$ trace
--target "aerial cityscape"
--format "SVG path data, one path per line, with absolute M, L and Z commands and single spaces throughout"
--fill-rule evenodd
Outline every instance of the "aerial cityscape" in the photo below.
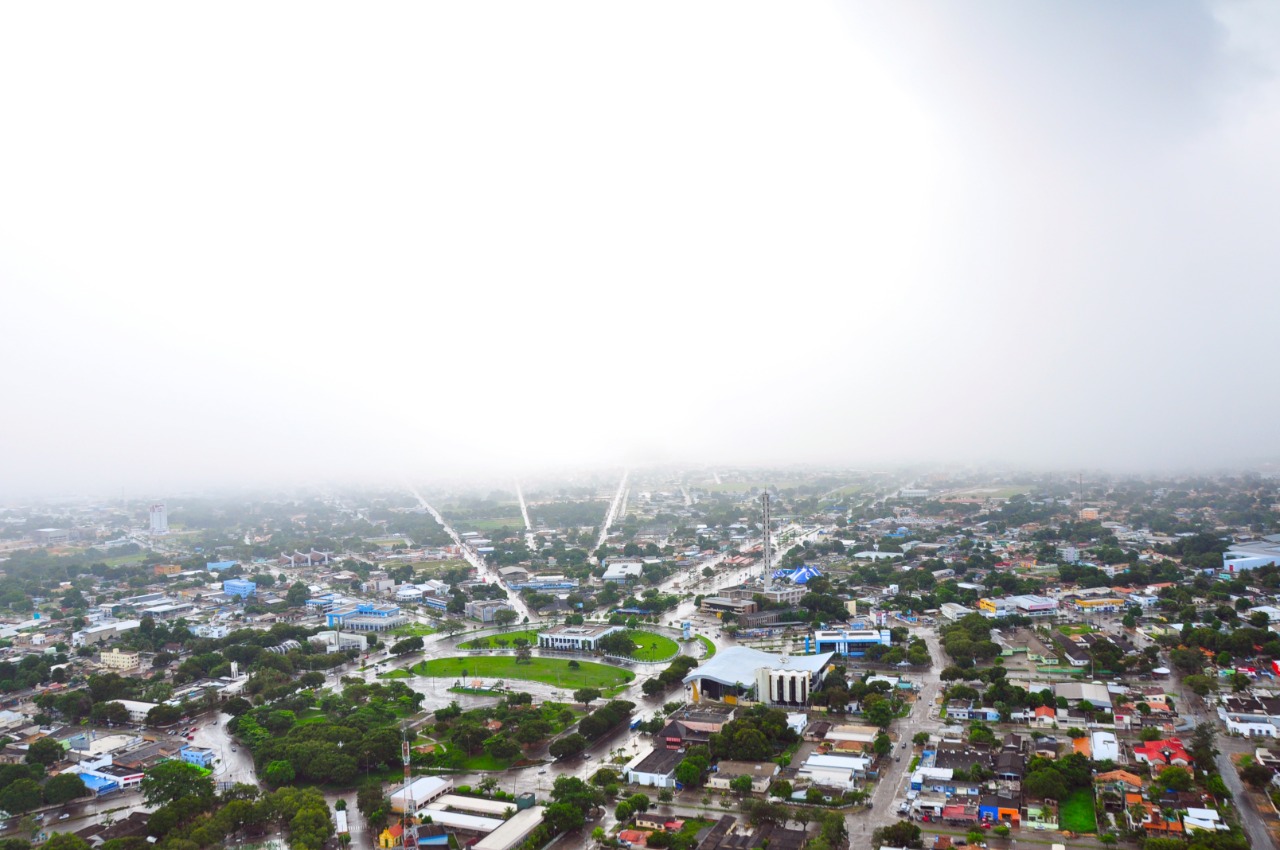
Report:
M 1273 387 L 1280 291 L 1280 5 L 1271 0 L 810 0 L 383 2 L 67 0 L 0 7 L 0 850 L 1280 850 L 1280 394 Z
M 0 800 L 7 842 L 117 848 L 189 845 L 538 848 L 552 842 L 682 848 L 1011 845 L 1017 840 L 1075 847 L 1140 843 L 1143 848 L 1267 846 L 1278 830 L 1275 738 L 1280 730 L 1280 481 L 1255 475 L 1156 478 L 1012 473 L 646 468 L 443 489 L 428 483 L 256 496 L 46 501 L 0 508 L 4 765 Z

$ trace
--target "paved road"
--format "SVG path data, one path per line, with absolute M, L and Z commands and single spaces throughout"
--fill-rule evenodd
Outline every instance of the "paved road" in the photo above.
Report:
M 611 525 L 618 519 L 627 491 L 627 483 L 630 471 L 624 471 L 619 486 L 611 503 L 601 527 L 600 534 L 595 546 L 596 550 L 607 541 Z

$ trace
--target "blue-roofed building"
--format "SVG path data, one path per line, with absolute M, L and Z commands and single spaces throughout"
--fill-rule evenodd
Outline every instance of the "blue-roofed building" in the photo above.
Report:
M 230 569 L 239 565 L 239 561 L 219 561 L 215 562 L 207 562 L 206 569 L 213 572 L 221 572 Z
M 835 653 L 840 655 L 858 657 L 865 655 L 867 646 L 875 645 L 890 646 L 892 642 L 890 629 L 842 629 L 840 630 L 816 630 L 813 635 L 814 650 L 819 653 Z
M 180 758 L 185 762 L 204 768 L 208 768 L 214 760 L 214 750 L 205 747 L 185 746 L 179 750 Z
M 97 796 L 119 790 L 120 786 L 119 782 L 108 778 L 97 773 L 83 772 L 78 774 L 90 792 Z
M 399 606 L 386 603 L 360 603 L 341 607 L 326 613 L 328 627 L 332 629 L 342 629 L 361 632 L 390 630 L 407 623 L 409 619 L 402 615 Z
M 231 595 L 235 595 L 244 599 L 256 595 L 257 587 L 254 582 L 246 579 L 231 579 L 223 582 L 223 592 Z

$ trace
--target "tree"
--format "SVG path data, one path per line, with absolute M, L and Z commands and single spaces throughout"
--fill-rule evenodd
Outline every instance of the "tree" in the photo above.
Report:
M 212 802 L 215 794 L 214 780 L 194 765 L 178 760 L 169 760 L 160 763 L 148 770 L 141 781 L 141 788 L 147 805 L 156 806 L 163 806 L 185 797 L 193 797 L 205 804 Z
M 51 804 L 60 805 L 89 795 L 89 790 L 79 774 L 71 773 L 63 773 L 48 779 L 43 790 L 45 802 Z
M 1241 777 L 1246 783 L 1256 788 L 1260 789 L 1267 786 L 1271 781 L 1273 774 L 1271 770 L 1257 763 L 1252 763 L 1238 771 Z
M 12 814 L 21 814 L 37 808 L 43 803 L 43 795 L 39 784 L 31 779 L 18 779 L 13 781 L 0 792 L 0 809 Z
M 687 756 L 676 766 L 675 777 L 685 788 L 695 788 L 701 785 L 704 772 L 707 766 L 706 759 L 700 756 Z
M 793 792 L 793 787 L 791 782 L 784 779 L 773 781 L 770 790 L 770 795 L 786 800 L 790 799 Z
M 1067 786 L 1061 774 L 1055 769 L 1051 767 L 1041 767 L 1030 772 L 1023 780 L 1023 788 L 1033 796 L 1047 799 L 1060 800 L 1064 799 L 1067 793 Z
M 151 709 L 146 716 L 146 723 L 151 726 L 156 727 L 170 726 L 177 723 L 183 715 L 182 710 L 175 706 L 164 704 L 160 704 Z
M 1206 781 L 1206 788 L 1211 794 L 1220 799 L 1227 799 L 1232 796 L 1220 775 L 1214 774 L 1208 777 Z
M 750 794 L 752 790 L 752 780 L 750 776 L 742 775 L 733 778 L 730 782 L 730 790 L 739 796 L 744 797 Z
M 285 596 L 286 604 L 291 608 L 296 608 L 304 606 L 310 594 L 308 587 L 305 583 L 299 581 L 293 583 L 289 588 Z
M 876 829 L 872 835 L 872 846 L 888 846 L 906 848 L 923 848 L 923 843 L 920 837 L 921 831 L 919 826 L 908 821 L 899 821 L 893 824 Z
M 515 659 L 517 664 L 526 664 L 531 662 L 532 654 L 530 647 L 526 645 L 524 646 L 518 646 L 515 651 Z
M 549 748 L 549 753 L 552 757 L 560 759 L 576 755 L 585 749 L 588 742 L 581 734 L 573 733 L 552 742 Z
M 269 784 L 276 787 L 286 786 L 294 781 L 296 774 L 292 763 L 286 760 L 273 760 L 266 765 L 263 774 L 264 780 Z
M 412 636 L 396 643 L 389 649 L 392 655 L 399 656 L 423 650 L 424 644 L 424 639 L 420 636 Z
M 892 743 L 888 735 L 881 731 L 874 740 L 873 746 L 875 754 L 881 757 L 886 756 L 892 751 Z
M 915 734 L 912 739 L 913 744 L 921 746 L 925 745 L 929 742 L 930 736 L 928 732 L 923 732 L 923 731 Z
M 589 708 L 589 704 L 594 701 L 601 698 L 601 690 L 594 688 L 585 687 L 577 690 L 573 694 L 575 701 L 582 703 L 585 710 Z
M 556 802 L 547 807 L 544 812 L 544 819 L 556 834 L 580 828 L 585 822 L 585 814 L 583 810 L 564 802 Z
M 500 626 L 506 626 L 512 624 L 517 620 L 518 616 L 517 612 L 513 609 L 509 608 L 504 608 L 495 612 L 494 617 L 494 622 Z
M 90 845 L 81 837 L 73 833 L 54 833 L 43 846 L 48 850 L 89 850 Z
M 1162 769 L 1157 776 L 1156 783 L 1159 787 L 1171 788 L 1177 791 L 1190 791 L 1192 783 L 1191 771 L 1179 766 L 1169 766 Z
M 40 764 L 47 768 L 63 760 L 65 756 L 65 751 L 61 743 L 52 737 L 43 737 L 30 744 L 24 760 L 29 764 Z

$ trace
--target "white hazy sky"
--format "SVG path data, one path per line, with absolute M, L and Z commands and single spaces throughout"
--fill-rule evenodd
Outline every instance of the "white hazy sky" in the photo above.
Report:
M 145 490 L 277 480 L 614 463 L 950 460 L 1123 467 L 1202 465 L 1274 455 L 1280 395 L 1273 390 L 1280 286 L 1280 4 L 1171 2 L 799 3 L 8 3 L 0 16 L 0 491 Z

